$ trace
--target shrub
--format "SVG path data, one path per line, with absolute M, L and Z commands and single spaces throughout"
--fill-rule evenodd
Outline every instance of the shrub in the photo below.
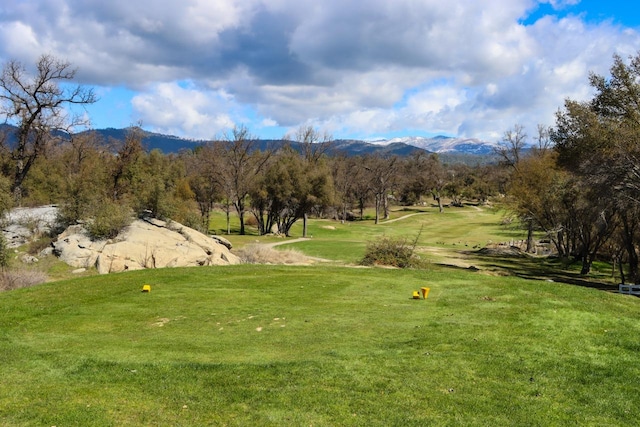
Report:
M 30 255 L 36 255 L 45 249 L 51 246 L 51 245 L 54 240 L 54 238 L 50 236 L 44 236 L 31 241 L 28 246 L 27 251 Z
M 99 210 L 95 213 L 94 217 L 87 225 L 87 230 L 93 239 L 107 239 L 116 237 L 121 230 L 132 222 L 132 213 L 128 206 L 112 202 L 105 202 Z
M 245 214 L 244 219 L 245 226 L 250 227 L 257 227 L 258 225 L 258 220 L 252 215 Z
M 377 240 L 369 242 L 367 245 L 364 257 L 360 265 L 370 266 L 375 265 L 382 265 L 403 268 L 419 268 L 423 266 L 423 262 L 418 256 L 414 254 L 417 238 L 412 242 L 408 242 L 407 238 L 391 237 L 385 236 Z
M 4 271 L 7 267 L 9 263 L 9 250 L 8 245 L 3 233 L 0 230 L 0 271 Z

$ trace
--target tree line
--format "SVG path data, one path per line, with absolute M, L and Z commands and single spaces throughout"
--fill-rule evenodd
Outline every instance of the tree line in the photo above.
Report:
M 435 155 L 418 150 L 410 157 L 326 155 L 331 143 L 312 127 L 302 127 L 293 138 L 303 143 L 302 153 L 288 146 L 275 150 L 259 150 L 257 141 L 244 126 L 238 126 L 223 138 L 191 149 L 169 154 L 144 148 L 144 134 L 139 127 L 132 127 L 124 140 L 104 140 L 96 133 L 83 133 L 63 139 L 51 138 L 34 162 L 26 179 L 21 182 L 20 200 L 23 205 L 58 204 L 61 222 L 68 225 L 80 222 L 89 223 L 99 237 L 110 237 L 118 232 L 132 213 L 164 219 L 169 218 L 206 232 L 214 209 L 221 209 L 226 215 L 226 232 L 231 233 L 231 216 L 235 214 L 239 223 L 238 233 L 247 234 L 247 223 L 259 234 L 275 233 L 288 235 L 296 221 L 302 221 L 304 235 L 308 216 L 348 220 L 363 219 L 367 208 L 373 207 L 376 223 L 389 216 L 390 204 L 410 205 L 428 203 L 438 204 L 443 210 L 443 197 L 458 203 L 465 199 L 484 200 L 498 193 L 505 177 L 495 166 L 470 167 L 463 164 L 445 165 Z M 11 157 L 6 146 L 0 158 L 5 209 L 18 202 L 12 196 Z
M 600 258 L 615 262 L 624 278 L 637 282 L 640 206 L 640 144 L 640 55 L 627 62 L 615 55 L 609 76 L 589 75 L 595 94 L 589 101 L 568 100 L 557 113 L 554 127 L 539 126 L 535 136 L 530 139 L 521 125 L 507 131 L 495 152 L 501 162 L 491 165 L 444 164 L 436 155 L 419 150 L 407 157 L 372 155 L 360 156 L 328 155 L 332 138 L 310 126 L 303 126 L 289 139 L 300 142 L 303 149 L 258 149 L 256 138 L 241 124 L 217 141 L 173 154 L 145 150 L 141 129 L 132 127 L 124 140 L 101 140 L 96 134 L 71 132 L 84 118 L 68 116 L 67 105 L 84 105 L 98 101 L 90 89 L 69 84 L 76 72 L 68 64 L 45 54 L 37 63 L 35 74 L 29 74 L 21 63 L 10 61 L 4 66 L 0 80 L 1 113 L 7 123 L 17 124 L 16 144 L 9 145 L 4 137 L 0 148 L 0 210 L 16 204 L 58 203 L 63 223 L 85 222 L 91 225 L 96 236 L 112 236 L 134 213 L 172 219 L 208 232 L 212 209 L 220 208 L 227 214 L 226 232 L 231 233 L 231 214 L 239 219 L 239 234 L 246 234 L 249 222 L 260 235 L 273 232 L 288 235 L 296 221 L 303 221 L 303 235 L 309 215 L 344 220 L 363 218 L 365 209 L 372 206 L 376 223 L 389 215 L 389 203 L 408 205 L 431 203 L 444 210 L 443 199 L 460 206 L 465 199 L 481 201 L 504 194 L 508 207 L 528 230 L 528 242 L 541 233 L 551 241 L 562 259 L 581 261 L 583 274 L 588 274 L 594 261 Z

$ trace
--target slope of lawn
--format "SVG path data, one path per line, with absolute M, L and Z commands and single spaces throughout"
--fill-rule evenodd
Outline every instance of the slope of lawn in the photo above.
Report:
M 637 392 L 640 381 L 640 299 L 562 283 L 490 275 L 480 271 L 433 266 L 426 270 L 367 269 L 332 266 L 240 266 L 153 270 L 67 280 L 0 294 L 0 426 L 190 426 L 223 425 L 298 426 L 553 425 L 629 426 L 638 424 Z M 411 300 L 411 293 L 423 286 L 431 287 L 427 300 Z M 143 283 L 152 285 L 151 293 L 140 293 Z
M 525 239 L 525 231 L 516 227 L 503 224 L 506 211 L 495 208 L 466 206 L 462 208 L 447 208 L 441 214 L 435 206 L 414 208 L 395 208 L 391 213 L 391 220 L 384 220 L 376 226 L 372 219 L 342 223 L 338 221 L 313 219 L 309 222 L 308 233 L 309 241 L 290 244 L 291 248 L 299 249 L 308 255 L 341 262 L 356 263 L 362 259 L 367 242 L 382 236 L 394 236 L 406 238 L 411 241 L 418 237 L 417 246 L 435 248 L 446 254 L 454 251 L 484 247 L 488 243 Z M 259 236 L 248 226 L 248 235 L 242 236 L 235 234 L 226 237 L 238 248 L 248 244 L 282 242 L 287 238 L 271 236 Z M 226 229 L 224 217 L 220 212 L 213 216 L 212 229 L 223 236 Z M 291 230 L 291 239 L 302 237 L 302 224 L 299 220 Z M 441 261 L 441 256 L 430 256 L 435 261 Z M 236 230 L 235 218 L 231 229 Z

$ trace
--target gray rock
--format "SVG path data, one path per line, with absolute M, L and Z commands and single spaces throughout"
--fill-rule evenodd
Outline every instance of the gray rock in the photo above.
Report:
M 10 248 L 16 248 L 25 244 L 29 242 L 32 236 L 31 231 L 27 228 L 21 225 L 17 224 L 10 224 L 2 230 L 2 231 L 7 242 L 7 246 Z
M 20 257 L 20 259 L 21 261 L 26 264 L 33 264 L 39 262 L 39 259 L 33 255 L 25 254 Z

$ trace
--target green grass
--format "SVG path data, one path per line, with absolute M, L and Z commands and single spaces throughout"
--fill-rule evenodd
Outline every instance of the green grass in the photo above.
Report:
M 419 235 L 418 246 L 435 247 L 448 252 L 482 247 L 491 242 L 525 239 L 525 231 L 516 227 L 502 224 L 505 212 L 499 209 L 484 208 L 480 211 L 468 206 L 463 208 L 448 208 L 441 214 L 435 207 L 419 208 L 394 208 L 391 212 L 391 221 L 383 221 L 375 226 L 373 220 L 356 221 L 343 223 L 339 221 L 314 219 L 309 222 L 308 233 L 310 240 L 291 244 L 285 247 L 298 249 L 308 255 L 355 265 L 363 258 L 367 242 L 385 235 L 404 237 L 411 241 Z M 282 242 L 286 238 L 271 236 L 257 236 L 250 227 L 246 236 L 233 235 L 225 236 L 238 248 L 251 243 L 261 243 Z M 220 227 L 224 227 L 224 215 L 213 215 L 213 229 L 220 231 Z M 291 240 L 302 236 L 302 225 L 300 220 L 291 230 Z M 414 215 L 405 219 L 400 219 L 408 215 Z
M 428 270 L 398 270 L 333 267 L 243 266 L 154 270 L 75 279 L 0 294 L 0 426 L 63 425 L 119 426 L 124 425 L 327 425 L 407 426 L 440 425 L 637 425 L 638 411 L 635 400 L 640 369 L 637 365 L 640 300 L 578 286 L 512 277 L 496 277 L 462 269 L 435 267 Z M 412 291 L 426 285 L 432 289 L 427 300 L 410 300 Z M 140 293 L 143 283 L 152 285 L 152 293 Z
M 544 426 L 563 425 L 612 426 L 637 425 L 637 403 L 640 299 L 614 293 L 607 265 L 599 265 L 593 277 L 586 278 L 556 261 L 530 257 L 482 256 L 470 250 L 485 243 L 524 239 L 524 231 L 503 224 L 503 212 L 494 209 L 448 208 L 441 214 L 429 207 L 393 210 L 390 221 L 375 225 L 371 219 L 346 223 L 324 220 L 309 221 L 309 240 L 282 246 L 334 261 L 313 266 L 266 266 L 246 265 L 138 271 L 104 276 L 80 277 L 0 294 L 0 426 L 158 426 L 256 426 L 357 426 L 492 425 Z M 363 257 L 366 242 L 386 235 L 413 238 L 419 235 L 420 254 L 431 262 L 426 270 L 351 268 Z M 237 248 L 250 243 L 282 242 L 288 239 L 252 234 L 227 236 Z M 70 269 L 50 260 L 44 261 L 53 278 L 70 277 Z M 480 271 L 438 265 L 451 263 L 455 256 L 479 267 Z M 427 300 L 411 300 L 411 293 L 424 285 L 432 289 Z M 224 215 L 216 214 L 211 224 L 223 235 Z M 301 224 L 295 224 L 291 238 L 301 237 Z M 141 293 L 144 283 L 152 285 L 152 293 Z

